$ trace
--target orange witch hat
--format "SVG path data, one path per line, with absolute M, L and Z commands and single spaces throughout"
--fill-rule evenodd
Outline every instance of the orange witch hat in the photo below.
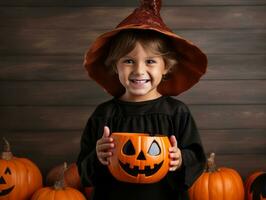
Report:
M 163 95 L 175 96 L 187 90 L 197 83 L 202 75 L 206 72 L 207 64 L 207 57 L 199 48 L 187 40 L 179 36 L 167 27 L 160 16 L 161 0 L 141 0 L 140 6 L 134 10 L 131 14 L 120 23 L 118 25 L 115 29 L 103 34 L 97 38 L 86 53 L 84 63 L 85 68 L 87 69 L 89 76 L 105 89 L 109 93 L 113 96 L 118 97 L 122 95 L 125 91 L 116 74 L 112 74 L 107 72 L 105 64 L 105 59 L 108 53 L 110 42 L 115 35 L 121 31 L 127 29 L 134 29 L 151 30 L 159 32 L 169 38 L 178 56 L 178 65 L 170 73 L 167 79 L 161 82 L 158 87 L 158 91 Z

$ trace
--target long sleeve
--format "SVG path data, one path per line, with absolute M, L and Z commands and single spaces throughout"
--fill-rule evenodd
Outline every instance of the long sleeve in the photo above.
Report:
M 96 153 L 96 144 L 97 140 L 101 137 L 102 132 L 103 122 L 99 119 L 90 118 L 87 123 L 85 128 L 81 139 L 80 152 L 77 161 L 78 170 L 81 178 L 82 185 L 85 186 L 93 186 L 97 184 L 100 180 L 103 180 L 103 176 L 105 176 L 105 170 L 106 172 L 106 167 L 101 164 L 98 159 Z
M 199 176 L 203 172 L 206 161 L 205 153 L 203 149 L 198 131 L 194 120 L 190 112 L 186 106 L 182 110 L 177 113 L 175 121 L 176 123 L 176 130 L 179 130 L 175 134 L 178 141 L 178 147 L 180 148 L 182 157 L 182 164 L 181 168 L 173 172 L 168 172 L 167 180 L 174 190 L 178 191 L 183 190 L 183 191 L 188 189 Z

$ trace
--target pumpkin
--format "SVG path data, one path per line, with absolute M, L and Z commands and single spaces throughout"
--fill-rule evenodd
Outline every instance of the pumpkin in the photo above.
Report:
M 65 186 L 71 187 L 83 192 L 88 199 L 90 199 L 91 196 L 93 191 L 93 187 L 88 187 L 82 188 L 80 177 L 78 172 L 78 168 L 76 164 L 77 163 L 70 163 L 68 167 L 64 173 L 64 176 Z M 63 169 L 64 169 L 64 162 L 63 164 L 53 167 L 48 173 L 46 179 L 46 185 L 49 186 L 53 186 L 55 182 L 55 181 L 59 180 Z
M 245 182 L 246 198 L 246 200 L 266 200 L 266 172 L 258 171 L 257 171 L 248 176 Z
M 81 182 L 76 163 L 70 163 L 68 167 L 64 174 L 64 177 L 65 185 L 76 189 L 81 190 Z M 46 184 L 47 186 L 51 186 L 56 182 L 54 181 L 59 180 L 61 173 L 64 167 L 64 164 L 62 164 L 54 167 L 49 171 L 46 177 Z
M 41 173 L 39 169 L 33 162 L 26 158 L 20 158 L 13 156 L 11 151 L 9 142 L 3 137 L 4 145 L 4 150 L 1 155 L 0 160 L 0 200 L 28 200 L 36 190 L 42 187 L 42 177 Z
M 31 199 L 32 200 L 67 200 L 71 199 L 80 200 L 86 200 L 86 199 L 83 194 L 79 191 L 73 188 L 65 186 L 64 175 L 64 174 L 67 169 L 67 165 L 68 164 L 64 163 L 63 171 L 60 173 L 62 174 L 60 178 L 60 180 L 56 181 L 53 187 L 45 187 L 40 189 L 35 192 Z
M 233 169 L 228 168 L 224 167 L 221 167 L 217 169 L 214 161 L 215 155 L 214 153 L 211 153 L 210 157 L 208 160 L 205 172 L 198 178 L 189 190 L 189 196 L 191 200 L 244 200 L 244 189 L 243 182 L 238 172 Z
M 157 135 L 150 135 L 143 133 L 120 133 L 112 133 L 111 137 L 114 139 L 115 148 L 113 154 L 110 158 L 110 163 L 108 167 L 112 175 L 118 180 L 126 182 L 135 183 L 153 183 L 158 181 L 162 179 L 167 173 L 169 169 L 169 152 L 170 142 L 167 136 Z

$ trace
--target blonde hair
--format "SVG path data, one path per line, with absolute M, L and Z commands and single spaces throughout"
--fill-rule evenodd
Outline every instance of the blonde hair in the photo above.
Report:
M 131 29 L 127 29 L 129 30 L 124 30 L 118 33 L 111 41 L 109 47 L 109 51 L 107 57 L 105 61 L 105 65 L 114 72 L 116 71 L 116 65 L 119 59 L 126 55 L 134 49 L 137 42 L 140 42 L 144 49 L 150 50 L 154 53 L 162 56 L 164 60 L 166 68 L 170 72 L 173 67 L 177 64 L 177 56 L 175 52 L 172 47 L 170 39 L 166 38 L 161 33 L 151 30 Z

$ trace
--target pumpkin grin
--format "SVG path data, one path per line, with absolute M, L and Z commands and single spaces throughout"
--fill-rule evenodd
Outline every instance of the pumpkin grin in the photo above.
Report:
M 13 186 L 7 189 L 1 190 L 0 191 L 0 196 L 3 196 L 8 194 L 13 190 L 15 186 Z
M 130 168 L 130 164 L 128 163 L 125 164 L 123 163 L 119 160 L 119 163 L 123 170 L 129 174 L 136 177 L 139 174 L 145 174 L 145 176 L 150 176 L 156 173 L 161 167 L 163 163 L 163 161 L 158 164 L 154 164 L 154 168 L 152 169 L 151 170 L 151 166 L 145 166 L 144 170 L 139 169 L 139 167 L 138 166 L 134 166 L 134 169 Z

